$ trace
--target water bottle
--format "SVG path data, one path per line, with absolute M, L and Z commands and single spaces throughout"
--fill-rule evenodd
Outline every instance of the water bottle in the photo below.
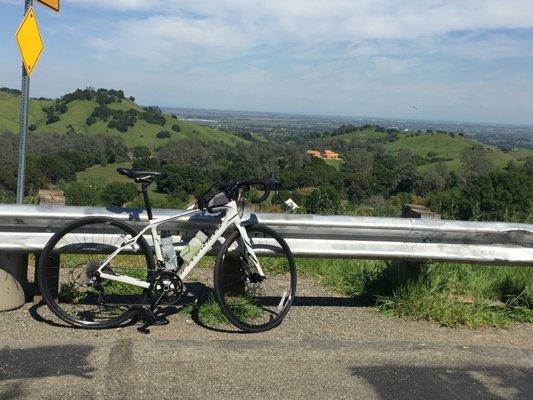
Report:
M 173 241 L 171 233 L 167 231 L 163 231 L 161 234 L 161 246 L 162 254 L 166 269 L 172 269 L 176 270 L 178 267 L 178 262 L 176 252 L 173 245 Z
M 203 231 L 198 231 L 196 234 L 188 243 L 182 250 L 180 253 L 180 257 L 182 258 L 184 264 L 188 264 L 192 259 L 200 250 L 207 241 L 209 237 L 202 232 Z

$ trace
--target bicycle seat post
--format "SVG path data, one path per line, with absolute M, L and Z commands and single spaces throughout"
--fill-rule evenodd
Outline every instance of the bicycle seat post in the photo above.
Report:
M 140 181 L 141 189 L 143 196 L 144 201 L 146 210 L 147 212 L 148 219 L 151 220 L 153 219 L 153 215 L 150 201 L 147 190 L 149 185 L 153 182 L 150 181 Z

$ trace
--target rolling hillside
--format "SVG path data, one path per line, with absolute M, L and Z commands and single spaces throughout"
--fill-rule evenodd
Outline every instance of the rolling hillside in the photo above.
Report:
M 505 167 L 509 161 L 514 160 L 519 163 L 525 160 L 529 156 L 533 156 L 533 151 L 523 149 L 509 152 L 505 152 L 495 147 L 484 145 L 470 138 L 464 136 L 456 135 L 451 136 L 445 133 L 421 133 L 416 135 L 411 132 L 408 134 L 400 132 L 397 139 L 393 141 L 387 141 L 387 133 L 377 131 L 373 128 L 368 128 L 340 135 L 331 136 L 330 142 L 341 140 L 357 140 L 368 142 L 382 143 L 389 152 L 396 153 L 403 149 L 408 149 L 415 155 L 419 156 L 424 162 L 418 167 L 422 171 L 442 161 L 447 166 L 449 170 L 458 170 L 461 166 L 460 156 L 463 150 L 477 144 L 484 146 L 488 151 L 488 155 L 494 165 L 499 168 Z
M 89 126 L 86 121 L 91 114 L 99 104 L 94 100 L 73 100 L 67 103 L 68 110 L 64 113 L 58 115 L 61 120 L 46 125 L 47 115 L 43 109 L 56 105 L 56 100 L 45 100 L 31 99 L 29 110 L 29 125 L 36 125 L 35 133 L 51 132 L 63 134 L 72 129 L 83 134 L 109 133 L 122 136 L 130 147 L 142 145 L 154 148 L 170 140 L 177 139 L 195 139 L 203 141 L 210 141 L 223 142 L 227 144 L 247 143 L 246 140 L 234 135 L 173 118 L 168 114 L 163 113 L 165 124 L 161 125 L 150 123 L 142 119 L 137 119 L 133 127 L 128 127 L 127 132 L 121 132 L 117 129 L 108 127 L 108 122 L 99 120 Z M 20 96 L 0 90 L 0 131 L 19 132 L 19 112 Z M 145 109 L 127 98 L 123 98 L 120 102 L 113 102 L 106 105 L 109 109 L 126 111 L 133 109 L 141 113 Z M 161 131 L 167 131 L 171 133 L 171 138 L 157 138 L 156 134 Z M 180 128 L 180 132 L 174 132 L 171 127 L 176 123 Z

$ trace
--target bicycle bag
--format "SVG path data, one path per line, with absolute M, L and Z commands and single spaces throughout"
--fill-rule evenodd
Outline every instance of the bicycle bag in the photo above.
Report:
M 199 209 L 206 209 L 211 210 L 212 208 L 219 207 L 223 206 L 229 203 L 230 201 L 224 192 L 218 192 L 208 191 L 198 198 L 197 204 Z

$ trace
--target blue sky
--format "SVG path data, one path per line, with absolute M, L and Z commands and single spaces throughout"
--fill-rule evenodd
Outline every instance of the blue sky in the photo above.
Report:
M 31 96 L 56 97 L 80 87 L 90 86 L 123 89 L 143 104 L 167 106 L 420 119 L 533 124 L 533 0 L 467 0 L 455 1 L 433 0 L 179 0 L 62 0 L 62 12 L 57 14 L 39 5 L 35 6 L 45 43 L 45 50 L 32 77 Z M 13 34 L 22 18 L 23 0 L 0 0 L 0 86 L 20 87 L 20 61 Z

